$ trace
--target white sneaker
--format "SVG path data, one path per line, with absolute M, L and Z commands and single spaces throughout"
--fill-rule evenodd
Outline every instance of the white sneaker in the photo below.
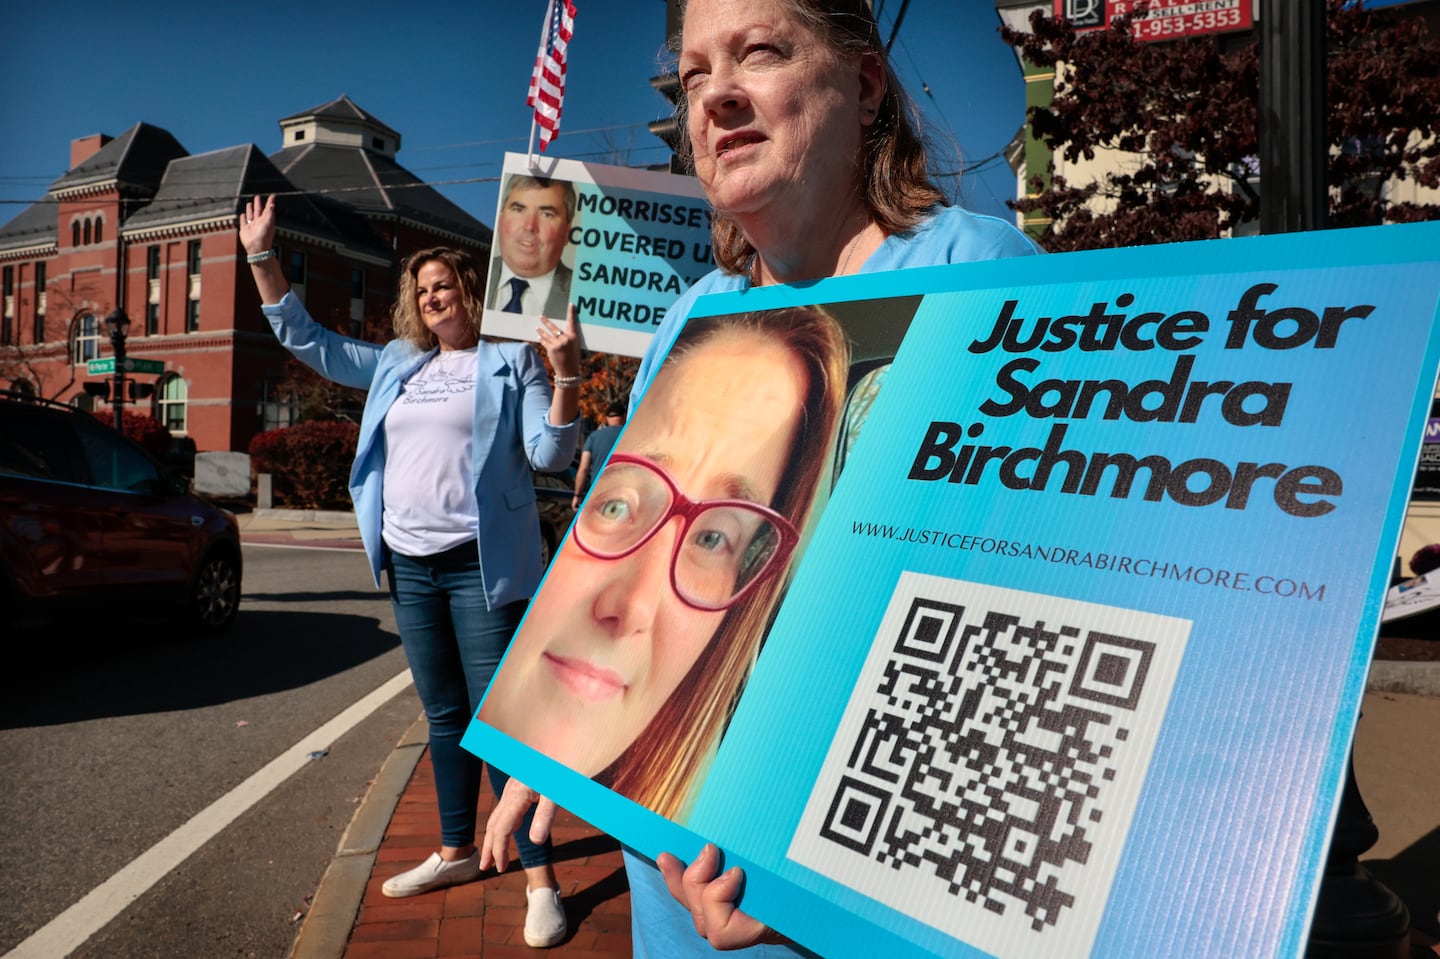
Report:
M 527 945 L 536 948 L 544 948 L 558 944 L 565 938 L 567 931 L 567 921 L 559 889 L 543 887 L 527 890 L 527 910 L 524 931 L 524 939 Z
M 418 895 L 432 890 L 472 881 L 478 878 L 481 872 L 479 865 L 480 856 L 478 848 L 463 860 L 444 861 L 438 852 L 432 854 L 420 865 L 386 880 L 382 887 L 383 895 L 393 898 L 403 898 Z

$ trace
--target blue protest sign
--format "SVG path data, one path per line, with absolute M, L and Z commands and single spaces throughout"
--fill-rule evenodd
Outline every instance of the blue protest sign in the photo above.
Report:
M 1038 957 L 1302 955 L 1372 647 L 1440 364 L 1440 223 L 970 263 L 705 298 L 628 423 L 513 642 L 464 744 L 649 857 L 668 850 L 688 860 L 707 839 L 748 872 L 743 908 L 820 954 Z

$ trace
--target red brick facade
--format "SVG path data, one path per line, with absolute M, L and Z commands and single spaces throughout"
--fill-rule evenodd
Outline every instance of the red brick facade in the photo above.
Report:
M 96 135 L 72 142 L 71 171 L 40 201 L 0 229 L 0 266 L 5 278 L 4 316 L 0 326 L 0 388 L 27 388 L 44 397 L 86 404 L 85 382 L 108 378 L 87 375 L 85 359 L 113 355 L 102 321 L 118 304 L 130 318 L 129 357 L 164 362 L 164 374 L 131 374 L 134 381 L 156 384 L 156 396 L 132 405 L 183 427 L 171 431 L 191 438 L 199 450 L 246 450 L 251 437 L 262 429 L 261 404 L 267 388 L 285 377 L 289 355 L 278 346 L 259 308 L 260 302 L 236 236 L 235 216 L 249 194 L 276 190 L 276 167 L 249 147 L 191 158 L 175 144 L 179 157 L 153 163 L 155 182 L 136 184 L 130 146 L 111 177 L 103 166 L 90 185 L 68 184 L 112 139 Z M 342 333 L 382 328 L 394 295 L 399 257 L 414 249 L 441 244 L 465 247 L 482 259 L 488 256 L 489 229 L 432 192 L 425 200 L 443 214 L 432 227 L 422 209 L 386 210 L 372 198 L 370 208 L 345 202 L 346 193 L 339 191 L 316 208 L 307 197 L 283 197 L 278 244 L 287 272 L 297 255 L 304 258 L 303 297 L 313 316 Z M 238 171 L 229 195 L 188 203 L 174 196 L 186 162 L 207 170 Z M 398 136 L 343 98 L 288 121 L 325 120 L 327 110 L 349 109 L 340 121 L 386 131 L 398 148 Z M 279 184 L 281 193 L 305 193 L 296 185 L 304 161 L 279 153 L 292 180 Z M 330 163 L 350 162 L 364 147 L 324 144 Z M 370 164 L 383 163 L 396 182 L 412 177 L 382 154 L 363 158 Z M 287 224 L 284 212 L 307 205 L 309 218 Z M 176 382 L 183 384 L 184 406 L 161 402 L 161 393 L 177 396 Z M 37 270 L 43 272 L 43 291 L 36 282 Z M 83 343 L 87 330 L 99 338 Z M 256 176 L 271 178 L 257 188 Z M 94 408 L 110 409 L 103 399 Z

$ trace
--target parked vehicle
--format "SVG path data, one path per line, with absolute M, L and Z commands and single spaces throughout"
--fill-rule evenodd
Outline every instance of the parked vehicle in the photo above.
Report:
M 547 566 L 560 546 L 574 516 L 572 501 L 574 485 L 574 471 L 572 467 L 564 471 L 551 473 L 533 472 L 533 479 L 540 522 L 542 542 L 542 564 Z
M 237 613 L 241 592 L 242 558 L 236 517 L 190 491 L 189 481 L 86 411 L 20 394 L 0 392 L 0 633 L 39 623 L 110 622 L 112 617 L 152 617 L 161 612 L 187 630 L 210 635 L 227 628 Z

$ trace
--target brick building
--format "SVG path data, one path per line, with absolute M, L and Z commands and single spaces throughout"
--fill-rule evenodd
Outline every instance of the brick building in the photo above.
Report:
M 399 260 L 412 250 L 443 243 L 488 259 L 492 231 L 397 164 L 401 135 L 344 97 L 280 120 L 282 148 L 268 156 L 249 144 L 191 156 L 169 132 L 141 121 L 115 139 L 99 133 L 72 141 L 70 167 L 37 202 L 0 228 L 0 275 L 3 279 L 3 312 L 0 316 L 0 386 L 83 405 L 107 406 L 85 392 L 88 360 L 111 355 L 102 319 L 119 305 L 131 319 L 127 355 L 164 363 L 162 374 L 131 374 L 141 384 L 154 384 L 154 396 L 134 403 L 205 450 L 245 450 L 253 434 L 289 422 L 293 411 L 276 387 L 285 379 L 288 359 L 267 326 L 236 236 L 235 217 L 250 195 L 279 194 L 277 243 L 286 273 L 316 319 L 352 336 L 384 322 L 395 292 Z

